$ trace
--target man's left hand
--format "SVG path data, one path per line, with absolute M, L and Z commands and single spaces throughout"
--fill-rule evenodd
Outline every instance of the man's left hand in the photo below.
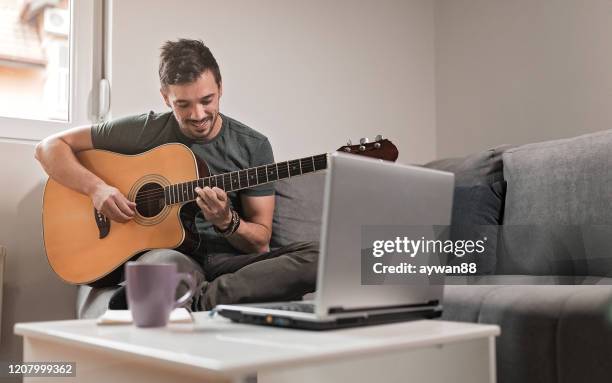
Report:
M 232 219 L 232 215 L 230 211 L 230 207 L 227 195 L 223 190 L 217 187 L 212 188 L 208 187 L 196 188 L 195 190 L 198 195 L 196 202 L 200 208 L 206 220 L 210 222 L 220 230 L 224 230 L 228 228 Z

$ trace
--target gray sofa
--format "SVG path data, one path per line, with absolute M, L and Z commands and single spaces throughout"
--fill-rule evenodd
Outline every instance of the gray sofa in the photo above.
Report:
M 463 158 L 438 160 L 424 166 L 455 172 L 457 186 L 486 185 L 503 180 L 507 182 L 502 225 L 499 230 L 494 273 L 462 278 L 460 284 L 445 286 L 443 319 L 461 321 L 498 324 L 502 331 L 497 341 L 498 383 L 519 382 L 609 382 L 612 378 L 612 286 L 608 286 L 612 276 L 612 235 L 610 231 L 612 216 L 612 130 L 590 135 L 517 147 L 502 146 Z M 272 248 L 300 240 L 319 240 L 324 174 L 320 173 L 277 183 Z M 89 291 L 88 287 L 80 287 L 78 310 L 80 318 L 97 316 L 104 310 L 110 291 L 106 290 Z M 527 237 L 530 241 L 516 241 Z
M 501 327 L 501 335 L 497 340 L 498 383 L 521 382 L 612 382 L 612 285 L 612 195 L 612 130 L 573 138 L 526 145 L 518 147 L 502 146 L 463 158 L 438 160 L 424 166 L 455 172 L 457 186 L 484 185 L 503 180 L 507 182 L 503 215 L 503 225 L 499 227 L 495 271 L 490 275 L 479 275 L 460 279 L 461 284 L 445 286 L 443 319 L 449 320 L 496 324 Z M 278 246 L 297 240 L 316 240 L 319 236 L 324 175 L 318 174 L 278 183 L 273 245 Z

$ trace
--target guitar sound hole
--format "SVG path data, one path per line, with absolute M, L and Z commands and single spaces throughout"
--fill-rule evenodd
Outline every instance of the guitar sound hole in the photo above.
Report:
M 137 212 L 142 216 L 148 218 L 156 216 L 163 210 L 165 203 L 164 190 L 162 186 L 156 183 L 147 183 L 140 188 L 136 195 L 135 201 L 137 205 Z

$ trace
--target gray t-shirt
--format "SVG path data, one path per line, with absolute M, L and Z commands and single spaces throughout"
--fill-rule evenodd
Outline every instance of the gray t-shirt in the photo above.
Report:
M 126 117 L 108 121 L 92 126 L 91 133 L 94 148 L 108 150 L 123 154 L 137 154 L 167 143 L 181 143 L 189 147 L 198 157 L 206 162 L 212 174 L 219 174 L 274 163 L 274 158 L 270 143 L 264 135 L 229 117 L 221 114 L 223 122 L 220 132 L 212 141 L 205 143 L 190 139 L 182 133 L 172 112 L 160 113 L 149 112 L 148 114 Z M 226 239 L 216 233 L 210 223 L 205 221 L 200 212 L 196 218 L 197 227 L 203 242 L 200 253 L 194 256 L 221 253 L 240 253 L 237 249 L 233 248 Z M 268 196 L 274 194 L 274 184 L 267 184 L 252 188 L 228 193 L 231 205 L 242 215 L 240 196 Z

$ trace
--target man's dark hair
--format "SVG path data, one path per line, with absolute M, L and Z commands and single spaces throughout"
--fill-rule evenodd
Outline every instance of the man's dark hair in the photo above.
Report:
M 218 86 L 221 86 L 221 76 L 218 64 L 210 50 L 201 40 L 180 39 L 177 41 L 166 41 L 161 48 L 159 71 L 160 82 L 163 88 L 169 85 L 184 84 L 194 82 L 207 70 L 211 71 Z

